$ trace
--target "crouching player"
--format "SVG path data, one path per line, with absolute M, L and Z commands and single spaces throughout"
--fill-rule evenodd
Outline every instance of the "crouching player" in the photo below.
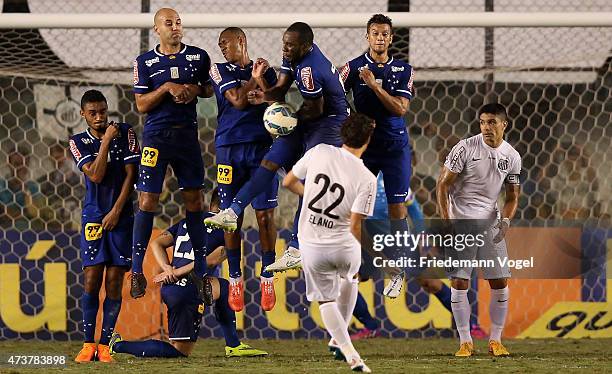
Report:
M 163 271 L 155 277 L 154 282 L 162 284 L 161 296 L 168 309 L 168 326 L 170 343 L 158 340 L 134 341 L 123 341 L 118 333 L 114 333 L 110 343 L 110 354 L 127 353 L 139 357 L 157 357 L 172 358 L 189 356 L 193 350 L 199 334 L 200 326 L 205 307 L 203 300 L 199 297 L 197 289 L 186 275 L 194 269 L 194 251 L 187 231 L 185 219 L 168 229 L 151 242 L 151 248 L 158 263 Z M 226 357 L 253 356 L 265 356 L 267 352 L 255 349 L 239 341 L 235 324 L 235 312 L 229 307 L 228 300 L 229 284 L 227 280 L 217 277 L 211 276 L 215 317 L 222 329 L 226 342 L 225 353 Z M 216 275 L 215 269 L 225 258 L 223 231 L 207 229 L 206 246 L 209 250 L 207 260 L 210 275 Z M 215 188 L 211 201 L 211 212 L 206 216 L 210 216 L 218 211 L 219 201 L 218 193 Z M 170 263 L 166 250 L 174 246 L 174 252 Z

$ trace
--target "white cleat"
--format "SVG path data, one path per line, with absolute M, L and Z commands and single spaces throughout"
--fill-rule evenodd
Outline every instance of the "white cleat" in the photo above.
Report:
M 360 360 L 353 360 L 350 364 L 351 370 L 357 372 L 371 373 L 372 371 L 371 370 L 365 363 L 362 359 L 358 359 Z
M 385 296 L 392 299 L 397 298 L 400 294 L 402 290 L 404 281 L 404 276 L 405 278 L 404 272 L 401 272 L 392 277 L 384 289 L 383 294 Z
M 224 210 L 223 210 L 211 217 L 205 219 L 204 222 L 205 226 L 221 229 L 228 232 L 234 232 L 237 228 L 237 222 L 238 218 L 236 214 L 229 208 Z
M 282 256 L 273 263 L 269 265 L 265 268 L 265 271 L 272 272 L 277 272 L 288 271 L 286 270 L 301 268 L 301 255 L 299 250 L 295 247 L 289 246 L 285 251 Z

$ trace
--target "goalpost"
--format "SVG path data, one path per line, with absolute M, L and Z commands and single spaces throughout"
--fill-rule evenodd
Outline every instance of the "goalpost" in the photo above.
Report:
M 523 158 L 523 192 L 517 216 L 525 227 L 544 220 L 587 219 L 610 223 L 612 189 L 611 120 L 612 60 L 612 7 L 600 12 L 518 12 L 499 4 L 494 12 L 477 12 L 468 6 L 465 13 L 431 13 L 431 9 L 407 13 L 383 12 L 393 19 L 395 32 L 392 53 L 414 65 L 416 96 L 410 106 L 407 123 L 417 162 L 413 169 L 412 186 L 427 218 L 436 216 L 433 190 L 443 156 L 459 139 L 478 131 L 476 113 L 482 104 L 496 100 L 507 106 L 512 123 L 506 137 Z M 5 206 L 17 209 L 15 215 L 0 214 L 0 306 L 0 338 L 79 339 L 80 311 L 78 307 L 80 263 L 78 259 L 78 226 L 83 188 L 68 159 L 59 178 L 57 149 L 65 146 L 68 135 L 84 129 L 77 104 L 84 90 L 98 88 L 107 96 L 112 119 L 133 124 L 140 135 L 145 118 L 137 113 L 131 88 L 133 58 L 157 44 L 151 28 L 154 16 L 119 0 L 83 4 L 76 0 L 50 14 L 50 3 L 30 1 L 30 13 L 0 13 L 0 156 L 4 161 L 14 152 L 22 153 L 37 189 L 31 193 L 36 216 L 20 208 L 16 197 Z M 316 1 L 317 11 L 308 14 L 298 0 L 288 2 L 287 13 L 261 13 L 261 8 L 245 4 L 244 13 L 233 13 L 229 5 L 219 5 L 218 13 L 209 13 L 212 2 L 178 2 L 185 29 L 185 42 L 205 48 L 215 63 L 224 60 L 217 48 L 218 33 L 227 26 L 245 27 L 251 58 L 265 57 L 275 66 L 279 66 L 282 31 L 293 21 L 305 21 L 314 27 L 315 41 L 337 67 L 366 51 L 365 25 L 369 17 L 385 8 L 387 1 L 371 5 L 340 1 L 333 13 L 323 13 L 326 2 Z M 238 317 L 239 328 L 248 338 L 271 337 L 280 338 L 321 337 L 320 319 L 305 302 L 303 281 L 297 271 L 281 274 L 277 283 L 279 306 L 268 315 L 248 306 Z M 362 284 L 362 291 L 383 322 L 383 337 L 450 336 L 451 317 L 438 303 L 413 284 L 408 285 L 409 293 L 397 300 L 371 304 L 382 289 L 382 279 Z M 511 312 L 507 334 L 520 337 L 545 312 L 563 300 L 606 303 L 606 272 L 581 279 L 520 281 L 512 296 L 519 309 Z M 119 328 L 127 339 L 164 334 L 159 296 L 152 293 L 146 301 L 125 300 Z M 198 103 L 201 141 L 209 190 L 215 180 L 213 135 L 216 124 L 216 105 L 213 98 Z M 249 229 L 244 234 L 245 278 L 257 283 L 257 232 Z M 279 247 L 285 243 L 296 204 L 291 195 L 281 192 L 277 214 L 280 233 Z M 165 194 L 156 223 L 162 229 L 183 215 L 178 193 Z M 201 332 L 205 336 L 215 335 L 211 325 L 208 315 Z M 295 105 L 301 98 L 293 89 L 287 99 Z M 589 243 L 588 251 L 601 251 L 600 242 Z M 47 241 L 54 241 L 46 252 L 40 252 Z M 5 173 L 11 168 L 7 163 L 0 164 Z M 29 251 L 37 242 L 38 255 Z M 527 237 L 535 237 L 532 231 L 523 231 Z M 255 222 L 247 216 L 246 227 Z M 171 177 L 167 185 L 172 186 L 177 182 Z

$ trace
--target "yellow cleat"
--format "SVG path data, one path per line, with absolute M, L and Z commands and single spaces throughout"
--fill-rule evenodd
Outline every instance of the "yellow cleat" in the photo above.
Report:
M 225 349 L 226 357 L 249 357 L 266 356 L 269 354 L 265 351 L 253 348 L 246 344 L 241 343 L 236 347 L 230 347 L 226 346 Z
M 510 354 L 507 349 L 503 346 L 501 342 L 492 340 L 490 341 L 489 342 L 489 353 L 494 356 L 499 357 L 505 357 L 510 355 Z
M 474 353 L 474 347 L 472 342 L 465 342 L 460 344 L 460 348 L 459 349 L 455 354 L 456 357 L 469 357 L 473 355 Z

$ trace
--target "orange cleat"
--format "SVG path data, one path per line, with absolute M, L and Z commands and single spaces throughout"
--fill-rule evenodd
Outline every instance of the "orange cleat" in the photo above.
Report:
M 110 363 L 114 362 L 113 358 L 111 356 L 108 345 L 105 345 L 99 344 L 97 348 L 97 356 L 99 361 L 102 362 Z
M 230 278 L 229 293 L 228 302 L 231 309 L 236 312 L 240 312 L 244 307 L 244 285 L 241 277 L 237 278 Z
M 84 343 L 82 348 L 78 354 L 75 359 L 75 361 L 81 363 L 94 361 L 95 359 L 97 349 L 96 348 L 96 344 L 94 343 Z
M 261 306 L 264 311 L 269 311 L 273 309 L 275 305 L 276 300 L 275 293 L 273 278 L 266 279 L 262 277 L 260 282 L 261 290 Z

